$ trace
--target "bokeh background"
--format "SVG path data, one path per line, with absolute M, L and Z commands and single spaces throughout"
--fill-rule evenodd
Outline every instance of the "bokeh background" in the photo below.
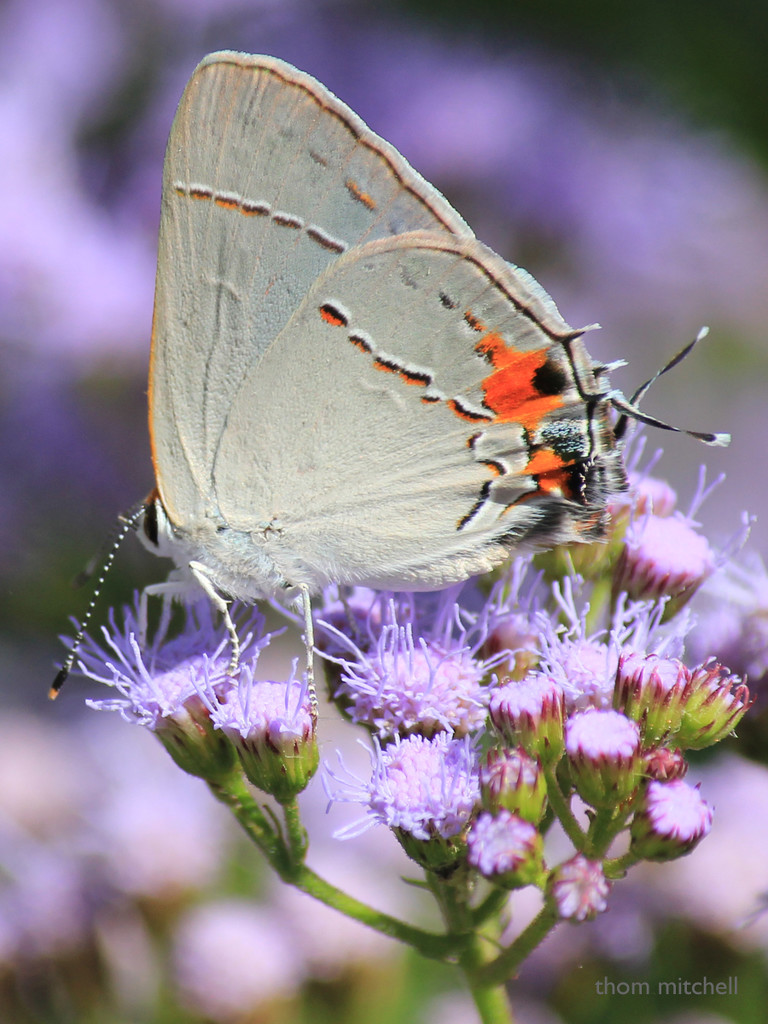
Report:
M 727 544 L 745 510 L 757 515 L 749 545 L 766 556 L 768 324 L 768 5 L 743 0 L 625 3 L 517 0 L 382 0 L 6 0 L 0 3 L 0 934 L 0 1021 L 9 1022 L 337 1021 L 464 1022 L 473 1018 L 451 976 L 273 886 L 202 785 L 174 770 L 150 735 L 82 708 L 87 686 L 73 679 L 57 705 L 44 701 L 69 615 L 82 613 L 88 597 L 70 586 L 124 511 L 152 487 L 145 404 L 163 149 L 175 106 L 195 63 L 211 49 L 232 48 L 281 56 L 322 80 L 442 190 L 488 245 L 535 274 L 573 325 L 601 322 L 589 345 L 597 358 L 627 360 L 613 378 L 628 394 L 707 323 L 710 338 L 647 397 L 647 409 L 679 425 L 732 432 L 730 449 L 708 450 L 683 436 L 652 437 L 666 449 L 661 469 L 687 501 L 703 461 L 709 477 L 728 475 L 699 514 L 713 543 Z M 647 870 L 618 888 L 611 911 L 591 927 L 562 929 L 532 960 L 520 977 L 521 1021 L 764 1022 L 768 924 L 759 911 L 768 889 L 768 782 L 760 734 L 746 759 L 735 742 L 726 756 L 699 768 L 717 815 L 714 833 L 693 856 L 675 865 Z M 314 863 L 380 906 L 422 913 L 415 891 L 395 887 L 403 864 L 386 834 L 342 844 L 332 840 L 319 789 L 306 808 L 315 829 Z M 698 1000 L 598 996 L 594 982 L 705 977 L 738 977 L 738 995 Z M 103 606 L 128 600 L 133 588 L 162 578 L 164 567 L 128 542 L 106 587 Z M 326 754 L 336 743 L 330 721 L 323 739 Z

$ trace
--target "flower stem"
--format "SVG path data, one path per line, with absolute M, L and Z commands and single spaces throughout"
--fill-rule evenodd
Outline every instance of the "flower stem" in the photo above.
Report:
M 484 979 L 483 971 L 488 966 L 485 961 L 480 939 L 475 935 L 466 951 L 460 956 L 459 963 L 465 976 L 482 1024 L 513 1024 L 514 1018 L 504 985 L 504 978 L 489 982 Z
M 284 855 L 285 846 L 253 797 L 241 775 L 234 773 L 224 781 L 208 781 L 209 788 L 215 797 L 229 808 L 252 840 L 272 865 Z
M 519 966 L 552 930 L 557 922 L 557 915 L 551 906 L 545 905 L 537 916 L 511 944 L 491 962 L 486 964 L 477 971 L 477 980 L 487 985 L 498 985 L 512 977 Z
M 467 945 L 468 939 L 467 935 L 438 934 L 417 928 L 377 910 L 343 892 L 322 878 L 305 865 L 301 865 L 284 880 L 327 905 L 364 924 L 390 937 L 406 943 L 428 958 L 442 960 L 456 956 Z
M 301 822 L 297 799 L 295 798 L 283 806 L 288 848 L 293 863 L 300 864 L 304 859 L 308 846 L 308 838 L 305 828 Z
M 631 849 L 624 854 L 615 858 L 604 860 L 603 865 L 604 872 L 607 878 L 615 879 L 624 877 L 629 869 L 640 860 Z
M 597 860 L 603 858 L 608 847 L 612 841 L 624 820 L 622 815 L 617 826 L 617 814 L 614 808 L 606 809 L 598 809 L 593 820 L 589 833 L 588 849 L 585 851 L 590 858 Z
M 376 910 L 332 885 L 302 863 L 304 834 L 298 815 L 298 806 L 287 805 L 285 810 L 288 844 L 277 834 L 241 777 L 233 775 L 223 783 L 209 783 L 211 790 L 220 801 L 230 808 L 241 825 L 282 880 L 335 909 L 383 934 L 408 944 L 424 956 L 432 959 L 445 960 L 459 956 L 468 943 L 467 934 L 438 934 L 421 929 Z
M 604 573 L 593 581 L 588 610 L 585 621 L 585 630 L 586 636 L 598 629 L 606 611 L 610 606 L 612 579 L 610 573 Z
M 512 1012 L 504 986 L 504 978 L 489 982 L 482 977 L 487 963 L 484 941 L 479 934 L 473 932 L 468 935 L 464 948 L 458 955 L 458 964 L 464 975 L 482 1024 L 513 1024 Z M 466 875 L 460 871 L 447 879 L 427 871 L 427 882 L 440 907 L 449 932 L 466 934 L 471 927 L 475 914 L 469 904 L 469 887 Z
M 502 910 L 508 901 L 509 897 L 509 893 L 502 888 L 492 889 L 482 902 L 475 907 L 472 912 L 472 921 L 477 927 L 493 917 L 496 917 Z
M 560 788 L 556 775 L 554 767 L 548 767 L 544 769 L 547 788 L 547 795 L 550 805 L 571 842 L 578 851 L 583 851 L 588 842 Z

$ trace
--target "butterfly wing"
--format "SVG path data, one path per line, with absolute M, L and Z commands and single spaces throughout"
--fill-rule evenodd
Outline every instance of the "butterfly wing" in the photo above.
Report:
M 316 278 L 298 308 L 242 382 L 231 404 L 212 470 L 216 505 L 230 529 L 250 535 L 288 581 L 316 586 L 333 581 L 399 589 L 437 587 L 490 568 L 507 555 L 510 546 L 543 538 L 548 545 L 601 535 L 607 492 L 622 487 L 622 473 L 608 416 L 605 388 L 579 336 L 560 316 L 551 300 L 528 274 L 517 271 L 475 239 L 415 231 L 354 247 Z M 247 573 L 233 546 L 231 571 Z
M 291 320 L 315 280 L 345 253 L 363 243 L 421 229 L 464 238 L 472 237 L 470 229 L 436 189 L 423 180 L 391 146 L 373 133 L 357 116 L 313 78 L 274 58 L 224 52 L 210 55 L 197 68 L 184 92 L 170 135 L 165 162 L 150 376 L 150 432 L 158 489 L 172 524 L 187 532 L 215 512 L 212 482 L 213 465 L 234 397 L 257 368 L 271 342 Z

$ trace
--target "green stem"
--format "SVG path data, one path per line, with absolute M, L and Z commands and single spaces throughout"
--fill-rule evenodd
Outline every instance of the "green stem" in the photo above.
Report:
M 629 869 L 640 860 L 632 851 L 627 851 L 626 853 L 618 857 L 604 861 L 603 866 L 604 873 L 607 878 L 616 879 L 624 877 Z
M 490 983 L 482 977 L 487 961 L 484 940 L 475 931 L 467 935 L 467 942 L 458 957 L 458 964 L 464 975 L 482 1024 L 513 1024 L 512 1013 L 504 986 L 504 979 Z M 449 932 L 466 933 L 476 919 L 477 911 L 472 911 L 469 902 L 469 886 L 467 876 L 461 871 L 447 880 L 428 871 L 427 881 L 441 909 Z M 484 905 L 487 910 L 488 898 Z
M 587 838 L 577 821 L 559 786 L 554 767 L 545 767 L 545 776 L 547 787 L 547 794 L 550 805 L 571 842 L 578 851 L 583 851 L 587 845 Z
M 477 981 L 489 986 L 502 984 L 513 976 L 519 966 L 552 930 L 557 922 L 556 913 L 549 905 L 545 905 L 536 917 L 517 938 L 517 939 L 493 960 L 479 969 L 477 973 Z
M 286 828 L 287 843 L 292 862 L 296 864 L 302 863 L 306 854 L 308 846 L 308 839 L 306 831 L 301 822 L 297 799 L 293 800 L 283 806 L 284 817 Z
M 589 829 L 586 853 L 593 859 L 597 860 L 603 858 L 614 839 L 623 829 L 637 802 L 637 793 L 629 799 L 615 807 L 597 810 Z
M 470 932 L 473 926 L 472 913 L 469 903 L 467 867 L 465 866 L 447 878 L 430 871 L 425 871 L 427 884 L 438 904 L 449 931 L 456 934 Z
M 417 928 L 381 912 L 350 896 L 323 879 L 295 857 L 305 832 L 299 821 L 297 806 L 286 805 L 286 826 L 288 830 L 288 844 L 276 833 L 241 777 L 234 775 L 223 783 L 209 783 L 212 792 L 220 801 L 230 808 L 246 832 L 259 848 L 271 866 L 285 883 L 292 885 L 331 907 L 385 935 L 410 945 L 425 957 L 441 960 L 456 958 L 467 944 L 469 936 L 462 934 L 438 934 Z
M 305 865 L 301 865 L 283 880 L 325 904 L 386 935 L 410 945 L 424 956 L 432 959 L 445 960 L 459 955 L 468 942 L 467 934 L 438 934 L 417 928 L 377 910 L 336 888 Z
M 208 782 L 209 787 L 215 797 L 229 808 L 249 836 L 259 848 L 271 865 L 277 869 L 276 864 L 285 857 L 285 845 L 256 802 L 241 775 L 233 773 L 225 782 Z
M 586 852 L 589 857 L 594 860 L 600 860 L 615 837 L 621 824 L 617 828 L 615 808 L 597 810 L 589 831 L 589 840 Z
M 472 912 L 472 921 L 475 926 L 479 926 L 491 918 L 497 916 L 508 902 L 509 896 L 509 892 L 501 888 L 497 888 L 490 891 L 490 892 L 481 903 L 476 906 Z
M 482 1024 L 514 1024 L 514 1019 L 504 984 L 505 979 L 500 978 L 490 982 L 485 980 L 484 973 L 487 967 L 480 938 L 474 935 L 469 945 L 458 961 L 465 976 Z

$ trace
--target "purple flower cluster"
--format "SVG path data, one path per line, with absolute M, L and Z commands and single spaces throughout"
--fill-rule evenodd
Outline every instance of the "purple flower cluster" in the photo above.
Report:
M 146 630 L 144 604 L 137 599 L 133 607 L 125 609 L 120 626 L 112 614 L 101 645 L 88 636 L 79 653 L 79 670 L 88 677 L 117 688 L 121 697 L 87 702 L 96 710 L 116 710 L 126 719 L 151 728 L 183 770 L 211 781 L 228 776 L 238 762 L 249 781 L 281 802 L 291 801 L 308 784 L 318 765 L 315 724 L 306 682 L 257 680 L 255 673 L 259 655 L 269 645 L 273 634 L 265 633 L 263 619 L 255 610 L 239 621 L 241 644 L 239 678 L 230 677 L 229 637 L 223 625 L 214 626 L 212 607 L 207 600 L 188 607 L 184 630 L 172 638 L 167 635 L 169 621 L 165 613 L 150 643 L 142 643 Z
M 318 739 L 335 704 L 348 731 L 367 734 L 368 764 L 361 769 L 343 754 L 319 773 L 330 805 L 351 805 L 351 816 L 334 837 L 372 843 L 377 834 L 390 832 L 392 849 L 421 869 L 445 919 L 446 932 L 428 939 L 460 942 L 501 915 L 512 890 L 533 891 L 542 909 L 518 938 L 502 944 L 487 968 L 509 977 L 541 930 L 589 921 L 607 910 L 613 886 L 637 861 L 674 862 L 698 846 L 713 828 L 713 811 L 698 786 L 687 781 L 687 755 L 730 736 L 752 703 L 745 684 L 710 648 L 700 660 L 685 653 L 696 620 L 690 604 L 727 569 L 729 555 L 713 552 L 689 513 L 674 545 L 662 536 L 655 564 L 653 536 L 637 524 L 677 522 L 673 490 L 646 474 L 635 474 L 629 493 L 616 501 L 610 535 L 603 544 L 517 557 L 491 580 L 472 581 L 440 593 L 421 595 L 331 589 L 315 602 L 316 667 L 325 669 L 329 704 L 314 702 L 304 680 L 265 669 L 271 639 L 259 614 L 233 607 L 241 648 L 239 670 L 232 676 L 230 638 L 206 601 L 189 607 L 177 633 L 166 610 L 148 637 L 144 600 L 111 619 L 99 643 L 87 637 L 79 654 L 82 673 L 112 687 L 114 696 L 89 703 L 151 730 L 181 768 L 203 779 L 232 811 L 280 877 L 367 924 L 378 919 L 374 910 L 318 877 L 306 859 L 311 830 L 305 808 L 320 761 Z M 255 999 L 247 942 L 264 943 L 275 918 L 245 907 L 222 905 L 183 917 L 173 955 L 181 999 L 215 1014 Z M 197 967 L 224 935 L 236 944 L 237 986 L 210 986 Z M 644 578 L 655 583 L 644 593 L 634 592 L 630 566 L 640 532 Z M 291 963 L 269 977 L 276 1000 L 294 983 Z M 692 584 L 690 567 L 704 548 L 709 552 L 703 580 Z M 417 928 L 386 915 L 379 929 L 385 934 Z M 268 810 L 252 796 L 245 782 L 273 799 Z M 745 622 L 757 611 L 742 603 Z
M 518 558 L 487 591 L 471 583 L 430 596 L 331 590 L 315 608 L 315 627 L 332 697 L 348 720 L 366 730 L 372 740 L 369 775 L 326 766 L 322 782 L 331 801 L 361 805 L 364 814 L 338 834 L 349 838 L 379 823 L 390 829 L 410 857 L 429 870 L 444 874 L 463 866 L 507 889 L 534 884 L 548 894 L 561 917 L 572 904 L 577 921 L 603 908 L 608 888 L 599 865 L 620 832 L 630 834 L 630 859 L 671 859 L 688 851 L 710 830 L 711 810 L 686 780 L 685 751 L 709 746 L 732 733 L 751 703 L 744 683 L 713 657 L 690 666 L 682 659 L 693 620 L 688 603 L 695 590 L 690 566 L 697 561 L 702 580 L 726 560 L 713 554 L 691 517 L 676 519 L 674 492 L 647 474 L 634 474 L 630 495 L 617 504 L 612 536 L 598 548 L 589 578 L 555 571 L 562 561 L 558 551 Z M 165 615 L 151 642 L 142 646 L 142 606 L 137 604 L 117 627 L 113 616 L 101 646 L 88 639 L 81 653 L 81 670 L 119 690 L 119 697 L 92 703 L 150 727 L 182 767 L 213 782 L 241 770 L 251 783 L 286 804 L 307 786 L 318 765 L 316 725 L 305 683 L 257 680 L 256 660 L 271 639 L 257 615 L 240 621 L 243 651 L 239 679 L 230 678 L 226 636 L 205 604 L 190 609 L 185 630 L 169 639 Z M 543 835 L 556 816 L 576 849 L 569 868 L 544 863 Z M 631 566 L 640 546 L 648 592 L 635 593 Z M 570 808 L 576 798 L 592 808 L 591 825 L 584 832 Z M 675 542 L 646 528 L 651 520 L 675 524 Z M 589 547 L 574 556 L 588 566 Z

